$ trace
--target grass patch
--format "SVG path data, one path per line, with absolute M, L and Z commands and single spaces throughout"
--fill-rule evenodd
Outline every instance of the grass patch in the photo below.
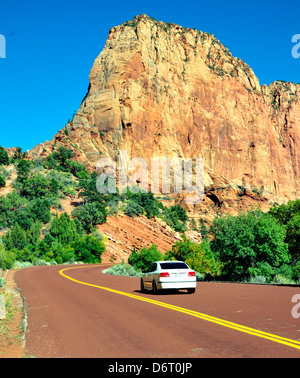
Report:
M 112 266 L 112 267 L 102 271 L 105 274 L 115 275 L 133 277 L 141 277 L 142 275 L 142 273 L 137 271 L 134 267 L 124 262 L 120 263 L 122 264 L 116 264 Z

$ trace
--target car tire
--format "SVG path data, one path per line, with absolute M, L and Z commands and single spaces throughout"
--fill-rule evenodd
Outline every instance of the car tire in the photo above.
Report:
M 141 292 L 145 292 L 145 289 L 143 279 L 141 278 L 140 282 L 140 286 Z
M 158 292 L 157 285 L 156 287 L 156 283 L 154 280 L 152 283 L 152 290 L 153 294 L 157 294 Z
M 191 288 L 187 289 L 187 292 L 190 294 L 195 293 L 195 288 Z

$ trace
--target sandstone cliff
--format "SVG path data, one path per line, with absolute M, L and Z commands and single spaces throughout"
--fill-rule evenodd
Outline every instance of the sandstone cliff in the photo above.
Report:
M 95 61 L 90 73 L 90 85 L 77 113 L 69 124 L 54 136 L 53 140 L 37 146 L 31 151 L 32 155 L 45 156 L 61 144 L 73 150 L 76 160 L 87 165 L 91 170 L 95 169 L 97 161 L 102 157 L 109 156 L 116 160 L 119 150 L 127 150 L 128 157 L 142 157 L 148 160 L 156 156 L 190 158 L 200 157 L 205 159 L 205 178 L 206 192 L 215 205 L 219 201 L 218 206 L 225 202 L 212 197 L 211 192 L 217 189 L 230 191 L 238 183 L 245 182 L 248 188 L 263 188 L 267 200 L 271 195 L 277 201 L 298 198 L 300 188 L 300 158 L 299 154 L 300 140 L 300 85 L 276 81 L 268 86 L 261 85 L 250 67 L 238 58 L 233 57 L 229 50 L 212 35 L 170 23 L 163 23 L 145 15 L 141 15 L 110 30 L 104 49 Z M 228 197 L 234 197 L 236 192 Z

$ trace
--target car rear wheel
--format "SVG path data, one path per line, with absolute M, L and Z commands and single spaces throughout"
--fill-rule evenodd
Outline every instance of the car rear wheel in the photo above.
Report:
M 157 288 L 156 283 L 157 282 L 153 281 L 152 286 L 152 290 L 153 294 L 157 294 L 158 292 Z
M 143 293 L 145 290 L 143 279 L 141 278 L 140 284 L 140 288 Z

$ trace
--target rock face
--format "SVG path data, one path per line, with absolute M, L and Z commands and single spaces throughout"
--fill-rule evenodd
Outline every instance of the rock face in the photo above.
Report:
M 213 181 L 212 177 L 222 176 L 225 183 L 244 181 L 249 187 L 264 187 L 264 191 L 286 200 L 299 197 L 300 183 L 300 85 L 276 81 L 268 86 L 260 84 L 252 69 L 245 63 L 231 54 L 213 35 L 192 29 L 184 28 L 171 23 L 163 23 L 145 15 L 140 15 L 130 21 L 111 29 L 104 48 L 95 61 L 89 76 L 90 82 L 88 92 L 74 118 L 66 127 L 56 134 L 53 141 L 36 146 L 30 154 L 46 155 L 55 147 L 63 145 L 73 150 L 76 160 L 87 165 L 91 169 L 95 169 L 97 161 L 103 156 L 115 159 L 120 150 L 126 150 L 128 158 L 141 157 L 149 162 L 152 157 L 204 158 L 207 188 Z

